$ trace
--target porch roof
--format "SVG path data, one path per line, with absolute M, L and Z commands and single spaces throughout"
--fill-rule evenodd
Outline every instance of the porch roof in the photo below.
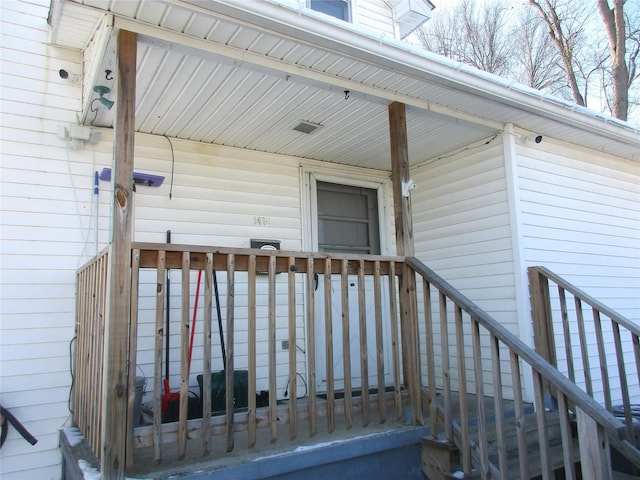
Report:
M 138 32 L 138 53 L 135 131 L 384 170 L 391 170 L 387 104 L 396 101 L 406 104 L 410 163 L 415 164 L 487 141 L 508 123 L 523 131 L 557 138 L 640 162 L 640 130 L 633 126 L 453 62 L 433 54 L 299 6 L 297 1 L 153 0 L 51 0 L 52 43 L 85 50 L 82 117 L 85 124 L 111 128 L 115 113 L 97 104 L 93 85 L 103 85 L 114 89 L 115 57 L 115 31 L 122 29 Z M 302 133 L 293 129 L 302 121 L 320 126 L 311 133 Z M 115 100 L 114 91 L 105 96 Z

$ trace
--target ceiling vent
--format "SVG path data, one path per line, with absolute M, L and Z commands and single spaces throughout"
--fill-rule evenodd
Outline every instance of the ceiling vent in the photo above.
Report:
M 293 128 L 293 130 L 301 132 L 307 134 L 311 133 L 323 125 L 313 123 L 311 122 L 301 121 L 300 123 Z

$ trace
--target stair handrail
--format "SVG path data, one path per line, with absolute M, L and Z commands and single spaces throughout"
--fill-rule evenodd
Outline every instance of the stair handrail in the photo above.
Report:
M 583 391 L 541 356 L 454 287 L 415 257 L 406 257 L 407 264 L 417 273 L 421 275 L 440 290 L 472 317 L 476 318 L 479 323 L 542 375 L 545 380 L 554 387 L 565 394 L 574 404 L 585 412 L 601 426 L 611 436 L 621 441 L 626 439 L 626 426 L 606 409 Z
M 592 307 L 605 315 L 620 325 L 623 326 L 634 334 L 640 337 L 640 325 L 638 325 L 601 302 L 579 288 L 570 283 L 544 266 L 534 266 L 529 269 L 536 271 L 552 280 L 558 285 Z
M 610 439 L 612 445 L 640 470 L 640 451 L 636 442 L 638 438 L 635 425 L 637 416 L 633 414 L 630 399 L 628 379 L 621 338 L 621 327 L 631 335 L 634 351 L 636 371 L 640 382 L 640 326 L 609 307 L 547 268 L 542 266 L 530 266 L 528 270 L 531 292 L 531 298 L 537 351 L 553 365 L 557 365 L 555 340 L 557 336 L 554 330 L 555 323 L 550 288 L 552 282 L 557 288 L 558 299 L 567 358 L 566 368 L 570 380 L 574 381 L 576 376 L 574 366 L 572 337 L 569 333 L 571 323 L 576 322 L 578 329 L 579 346 L 581 350 L 586 393 L 593 397 L 594 393 L 589 366 L 591 355 L 587 353 L 585 345 L 586 337 L 585 317 L 583 313 L 583 304 L 591 307 L 600 363 L 605 409 L 618 418 L 625 418 L 627 433 L 625 441 Z M 618 366 L 623 412 L 617 412 L 612 403 L 611 390 L 608 372 L 607 354 L 603 334 L 601 315 L 608 317 L 611 322 L 615 352 L 615 358 Z M 575 303 L 575 317 L 570 319 L 567 298 L 567 293 L 573 296 Z
M 536 393 L 537 417 L 540 443 L 546 445 L 547 439 L 544 424 L 544 399 L 540 387 L 547 388 L 559 397 L 561 416 L 568 423 L 567 413 L 570 405 L 577 418 L 579 432 L 584 431 L 588 438 L 600 439 L 580 447 L 580 458 L 583 464 L 592 464 L 592 460 L 598 458 L 597 463 L 603 468 L 610 468 L 601 448 L 602 435 L 608 436 L 612 446 L 623 446 L 624 453 L 633 463 L 638 465 L 637 449 L 630 448 L 627 428 L 623 422 L 580 388 L 572 381 L 532 348 L 525 343 L 463 294 L 415 257 L 404 257 L 407 267 L 422 277 L 425 283 L 437 289 L 441 295 L 450 300 L 458 310 L 469 315 L 473 325 L 481 326 L 494 338 L 524 363 L 529 365 L 533 372 Z M 464 456 L 469 456 L 469 446 L 476 461 L 480 463 L 481 471 L 493 472 L 489 476 L 503 476 L 493 466 L 491 462 L 487 463 L 486 441 L 475 446 L 469 437 L 460 439 L 459 448 L 463 448 Z M 454 441 L 451 432 L 455 427 L 455 419 L 445 413 L 444 432 L 448 441 Z M 548 453 L 545 446 L 543 465 L 543 478 L 550 476 Z M 507 468 L 504 445 L 499 448 L 501 469 Z M 571 464 L 571 454 L 565 450 L 565 469 Z M 521 468 L 526 468 L 526 459 L 520 456 Z M 468 459 L 463 462 L 465 473 L 469 470 Z M 566 427 L 563 427 L 563 438 L 567 434 Z M 436 401 L 434 395 L 426 401 Z M 501 418 L 496 417 L 497 421 L 502 422 Z M 447 381 L 444 388 L 448 390 Z M 465 393 L 461 390 L 461 398 Z M 448 410 L 445 404 L 444 411 Z M 479 411 L 480 416 L 485 414 Z

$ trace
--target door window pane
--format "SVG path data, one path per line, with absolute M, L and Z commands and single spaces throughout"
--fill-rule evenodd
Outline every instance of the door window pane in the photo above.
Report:
M 317 182 L 318 240 L 318 249 L 322 252 L 334 252 L 364 254 L 380 254 L 377 197 L 376 190 L 352 186 L 333 184 L 325 182 Z

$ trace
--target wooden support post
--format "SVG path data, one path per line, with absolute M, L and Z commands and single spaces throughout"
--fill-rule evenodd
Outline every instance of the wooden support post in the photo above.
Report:
M 555 342 L 553 331 L 549 289 L 549 285 L 547 279 L 542 275 L 538 271 L 534 266 L 528 269 L 533 320 L 535 348 L 538 354 L 550 363 L 555 366 L 557 365 L 556 357 Z
M 539 354 L 553 366 L 557 367 L 556 349 L 550 298 L 549 283 L 548 279 L 538 271 L 537 267 L 529 267 L 528 272 L 532 312 L 535 351 Z M 544 406 L 551 408 L 555 408 L 555 402 L 554 398 L 556 394 L 547 382 L 543 381 L 544 397 Z
M 611 480 L 612 475 L 608 441 L 607 435 L 601 427 L 587 414 L 579 408 L 576 408 L 576 416 L 578 432 L 581 466 L 582 478 L 585 480 Z
M 134 150 L 135 76 L 136 72 L 137 34 L 121 30 L 118 34 L 117 61 L 117 91 L 113 177 L 114 192 L 113 203 L 113 235 L 109 259 L 110 269 L 107 323 L 105 327 L 104 378 L 103 390 L 101 476 L 105 478 L 120 480 L 124 477 L 126 440 L 128 384 L 128 341 L 130 314 L 131 274 L 132 195 Z
M 391 148 L 392 180 L 397 252 L 399 256 L 413 256 L 414 252 L 411 207 L 409 192 L 410 178 L 405 104 L 394 102 L 389 107 L 390 140 Z M 401 326 L 403 369 L 404 383 L 408 390 L 412 410 L 413 424 L 422 424 L 421 391 L 417 315 L 417 306 L 415 276 L 410 273 L 410 269 L 404 268 L 400 280 L 401 316 L 400 320 Z

